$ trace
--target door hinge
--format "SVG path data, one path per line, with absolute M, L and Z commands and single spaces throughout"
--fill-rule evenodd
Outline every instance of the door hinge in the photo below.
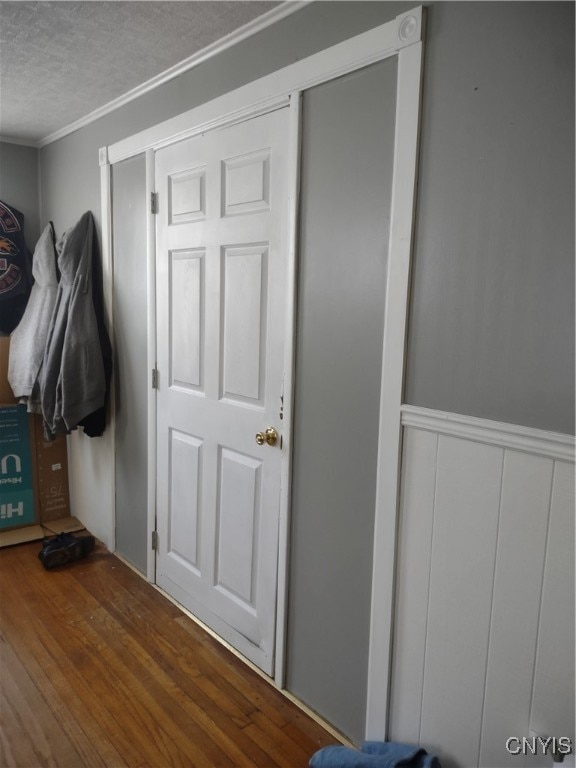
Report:
M 151 537 L 151 546 L 152 550 L 157 551 L 158 549 L 158 535 L 157 531 L 153 531 Z
M 159 373 L 157 368 L 153 368 L 152 371 L 151 382 L 153 390 L 154 389 L 158 389 L 159 387 Z
M 150 210 L 152 214 L 157 214 L 158 212 L 158 193 L 156 192 L 152 192 L 151 194 L 150 205 Z

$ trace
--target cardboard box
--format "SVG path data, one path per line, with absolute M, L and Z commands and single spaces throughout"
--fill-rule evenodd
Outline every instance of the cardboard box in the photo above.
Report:
M 0 407 L 0 529 L 12 528 L 35 524 L 37 520 L 34 490 L 34 478 L 30 432 L 30 424 L 25 405 L 9 405 Z
M 67 443 L 66 436 L 62 435 L 51 441 L 46 441 L 44 437 L 42 416 L 35 413 L 32 417 L 33 425 L 33 443 L 35 471 L 35 479 L 34 486 L 38 515 L 38 519 L 43 523 L 61 519 L 70 515 L 67 451 Z
M 9 384 L 8 379 L 8 372 L 9 350 L 10 336 L 0 336 L 0 405 L 10 405 L 18 403 Z

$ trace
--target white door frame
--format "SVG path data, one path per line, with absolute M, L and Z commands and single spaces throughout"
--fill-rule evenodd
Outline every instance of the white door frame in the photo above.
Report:
M 296 248 L 300 94 L 309 88 L 390 57 L 398 55 L 394 164 L 385 308 L 375 524 L 366 737 L 380 740 L 387 737 L 388 705 L 390 683 L 395 561 L 401 437 L 401 413 L 409 282 L 416 183 L 422 65 L 423 10 L 419 6 L 386 23 L 123 140 L 100 150 L 103 231 L 102 236 L 105 263 L 112 264 L 111 165 L 139 154 L 146 153 L 148 198 L 155 189 L 154 152 L 167 144 L 268 112 L 289 100 L 291 113 L 290 144 L 291 160 L 289 278 L 286 290 L 288 311 L 285 378 L 285 429 L 291 437 L 294 354 L 294 303 L 296 279 Z M 276 656 L 276 685 L 284 688 L 284 674 L 290 494 L 290 443 L 284 449 L 280 522 Z M 156 365 L 155 248 L 155 219 L 148 213 L 148 298 L 147 314 L 149 370 Z M 155 393 L 150 387 L 148 402 L 148 515 L 149 537 L 155 529 L 156 418 Z M 154 551 L 148 551 L 147 579 L 154 581 Z M 107 295 L 112 295 L 112 284 L 107 285 Z M 111 282 L 111 269 L 106 275 Z

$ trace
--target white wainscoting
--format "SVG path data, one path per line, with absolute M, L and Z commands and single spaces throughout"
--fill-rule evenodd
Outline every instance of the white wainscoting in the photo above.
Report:
M 574 737 L 574 440 L 568 436 L 405 406 L 403 410 L 404 439 L 389 735 L 392 740 L 419 743 L 440 756 L 444 768 L 492 767 L 552 765 L 551 757 L 525 757 L 508 755 L 505 745 L 508 737 L 530 737 L 532 733 Z

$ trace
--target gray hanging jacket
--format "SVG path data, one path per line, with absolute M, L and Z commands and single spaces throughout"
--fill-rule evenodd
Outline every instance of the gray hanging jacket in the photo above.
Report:
M 46 438 L 73 431 L 83 419 L 104 406 L 106 395 L 106 381 L 98 322 L 94 306 L 92 289 L 93 249 L 95 242 L 94 222 L 91 212 L 86 212 L 74 226 L 63 235 L 59 249 L 58 265 L 61 275 L 54 311 L 47 338 L 40 380 L 40 391 Z
M 27 401 L 28 411 L 41 413 L 40 394 L 38 381 L 44 355 L 46 341 L 58 290 L 55 239 L 53 226 L 51 222 L 43 231 L 36 245 L 32 265 L 32 272 L 35 281 L 24 313 L 18 325 L 11 335 L 9 354 L 8 380 L 16 398 Z

